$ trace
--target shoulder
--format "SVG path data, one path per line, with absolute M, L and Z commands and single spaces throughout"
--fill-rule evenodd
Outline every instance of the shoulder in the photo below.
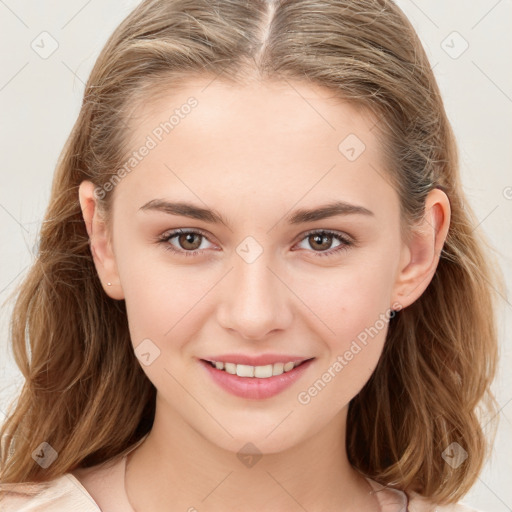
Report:
M 415 493 L 409 493 L 409 500 L 408 512 L 483 512 L 461 503 L 453 504 L 437 505 Z
M 85 468 L 80 467 L 57 478 L 44 482 L 0 483 L 0 512 L 99 512 L 106 510 L 113 512 L 121 512 L 132 510 L 124 489 L 124 476 L 126 461 L 126 454 L 146 438 L 143 437 L 126 451 L 104 462 L 94 466 Z
M 461 503 L 440 505 L 432 502 L 426 498 L 412 491 L 405 491 L 390 487 L 386 487 L 367 477 L 366 477 L 373 489 L 383 512 L 482 512 Z
M 67 473 L 50 481 L 34 483 L 29 482 L 15 483 L 0 483 L 0 511 L 5 512 L 55 512 L 72 510 L 78 512 L 100 512 L 100 509 L 86 490 L 71 473 Z

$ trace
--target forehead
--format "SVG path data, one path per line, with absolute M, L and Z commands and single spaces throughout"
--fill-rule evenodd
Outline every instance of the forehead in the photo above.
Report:
M 337 132 L 336 138 L 348 129 L 365 139 L 373 138 L 371 131 L 375 126 L 375 116 L 366 109 L 349 102 L 334 91 L 306 81 L 260 81 L 255 79 L 244 84 L 224 81 L 217 78 L 195 77 L 188 80 L 182 78 L 175 84 L 157 84 L 155 89 L 148 88 L 146 94 L 137 101 L 127 122 L 129 139 L 132 143 L 156 129 L 159 123 L 164 123 L 174 116 L 172 131 L 175 136 L 191 125 L 198 135 L 223 136 L 226 130 L 240 130 L 254 138 L 258 135 L 270 137 L 277 133 L 281 142 L 295 142 L 300 135 L 310 137 L 315 134 L 320 137 L 327 132 Z M 191 109 L 186 105 L 193 98 L 197 105 Z M 186 118 L 192 119 L 184 123 L 180 122 Z
M 139 202 L 160 197 L 166 192 L 207 198 L 228 193 L 242 195 L 247 200 L 261 203 L 267 200 L 281 202 L 291 195 L 297 200 L 307 194 L 309 198 L 330 193 L 329 200 L 341 195 L 348 200 L 353 199 L 382 180 L 385 174 L 373 115 L 335 95 L 333 91 L 304 82 L 254 82 L 243 85 L 208 79 L 194 78 L 176 88 L 160 89 L 158 94 L 140 102 L 129 122 L 129 146 L 131 154 L 144 146 L 152 146 L 142 159 L 132 160 L 133 170 L 120 185 L 116 194 L 129 186 L 140 198 Z

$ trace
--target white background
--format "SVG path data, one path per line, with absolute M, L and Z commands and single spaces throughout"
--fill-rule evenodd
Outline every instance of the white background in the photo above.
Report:
M 86 80 L 100 50 L 114 29 L 139 1 L 88 0 L 0 0 L 0 42 L 1 46 L 0 87 L 1 129 L 0 200 L 0 302 L 4 302 L 26 273 L 32 261 L 31 253 L 44 211 L 47 205 L 53 173 L 58 156 L 77 116 Z M 427 51 L 443 95 L 447 112 L 459 141 L 464 188 L 480 222 L 476 229 L 483 230 L 499 252 L 508 291 L 512 282 L 512 151 L 512 68 L 511 64 L 512 0 L 398 0 L 399 4 L 416 28 Z M 483 511 L 499 512 L 512 511 L 512 402 L 511 369 L 511 347 L 512 299 L 508 293 L 499 303 L 501 354 L 501 371 L 494 388 L 500 405 L 500 425 L 494 451 L 477 483 L 463 501 Z M 3 420 L 6 402 L 14 396 L 22 381 L 8 345 L 8 325 L 12 304 L 6 303 L 0 310 L 0 421 Z M 43 31 L 47 31 L 59 43 L 56 51 L 45 60 L 30 45 L 37 44 Z M 468 48 L 458 58 L 452 58 L 468 44 Z M 44 48 L 51 48 L 49 38 Z

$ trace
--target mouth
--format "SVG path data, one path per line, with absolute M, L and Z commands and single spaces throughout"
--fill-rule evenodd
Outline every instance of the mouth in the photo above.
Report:
M 301 377 L 312 364 L 315 357 L 307 359 L 301 359 L 297 361 L 278 362 L 261 366 L 255 366 L 222 361 L 217 361 L 206 359 L 199 359 L 200 363 L 214 383 L 218 385 L 221 389 L 240 398 L 258 400 L 270 398 L 280 393 L 289 387 Z
M 229 374 L 245 378 L 255 378 L 264 379 L 278 376 L 291 371 L 295 368 L 315 358 L 310 358 L 297 361 L 279 362 L 263 365 L 254 366 L 252 365 L 229 362 L 208 360 L 204 359 L 200 360 L 220 371 L 223 371 Z

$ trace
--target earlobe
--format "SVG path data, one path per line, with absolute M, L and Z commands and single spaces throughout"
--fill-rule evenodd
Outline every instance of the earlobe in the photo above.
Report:
M 450 223 L 450 205 L 448 197 L 442 190 L 435 188 L 428 194 L 425 204 L 424 214 L 422 218 L 412 229 L 410 239 L 403 245 L 402 258 L 395 286 L 394 299 L 405 308 L 418 299 L 429 285 L 436 271 L 445 240 L 447 236 Z
M 95 185 L 91 182 L 86 180 L 79 185 L 79 200 L 84 220 L 89 238 L 89 244 L 95 267 L 106 294 L 113 299 L 120 300 L 124 299 L 124 295 L 119 278 L 115 257 L 106 223 L 103 219 L 97 205 L 97 200 L 94 194 Z

